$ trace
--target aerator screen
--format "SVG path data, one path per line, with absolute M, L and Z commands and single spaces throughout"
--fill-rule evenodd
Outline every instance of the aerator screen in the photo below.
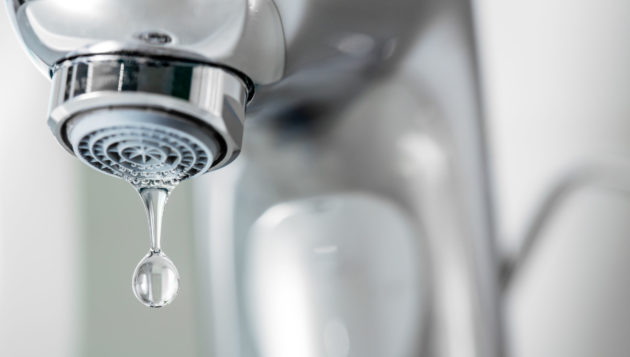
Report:
M 173 187 L 183 180 L 202 174 L 209 170 L 218 147 L 216 141 L 203 130 L 191 123 L 172 114 L 138 109 L 109 109 L 86 113 L 73 119 L 68 128 L 68 137 L 75 154 L 83 161 L 99 171 L 122 178 L 138 187 Z

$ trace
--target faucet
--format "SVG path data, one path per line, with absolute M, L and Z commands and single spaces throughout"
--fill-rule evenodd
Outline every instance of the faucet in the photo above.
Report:
M 36 64 L 52 81 L 48 125 L 61 146 L 90 167 L 139 186 L 166 187 L 226 166 L 238 157 L 244 142 L 251 147 L 249 156 L 260 160 L 247 167 L 253 178 L 269 176 L 290 181 L 292 170 L 273 158 L 294 155 L 286 160 L 303 160 L 310 153 L 321 153 L 337 129 L 329 121 L 345 111 L 373 85 L 396 73 L 417 88 L 418 100 L 430 102 L 437 122 L 427 136 L 407 135 L 406 153 L 413 156 L 434 146 L 447 157 L 449 174 L 436 181 L 427 179 L 408 189 L 414 198 L 383 182 L 393 160 L 379 159 L 383 170 L 370 181 L 375 168 L 334 177 L 336 190 L 354 184 L 387 195 L 406 210 L 423 216 L 426 245 L 427 314 L 417 340 L 423 340 L 423 352 L 438 356 L 502 357 L 505 353 L 498 281 L 498 263 L 487 174 L 471 5 L 467 0 L 430 1 L 390 0 L 313 1 L 309 0 L 213 0 L 199 1 L 7 0 L 7 7 L 17 33 Z M 389 119 L 397 126 L 403 120 L 376 115 L 366 119 L 364 132 L 379 140 L 359 146 L 361 154 L 374 149 L 373 159 L 395 154 L 388 145 L 373 147 L 386 138 Z M 291 186 L 295 197 L 322 193 L 321 186 L 305 184 Z M 277 144 L 281 134 L 303 142 L 295 152 L 284 151 Z M 348 130 L 339 129 L 336 143 L 349 137 L 359 142 Z M 244 138 L 246 119 L 253 131 L 251 140 Z M 255 336 L 252 341 L 272 338 L 268 333 Z M 331 324 L 333 331 L 340 329 L 338 322 Z M 317 135 L 321 128 L 328 129 L 325 135 Z M 320 251 L 335 251 L 333 245 Z

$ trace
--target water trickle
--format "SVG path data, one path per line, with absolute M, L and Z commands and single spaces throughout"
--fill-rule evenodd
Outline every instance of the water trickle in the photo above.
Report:
M 145 206 L 150 229 L 151 247 L 148 253 L 138 264 L 133 274 L 132 283 L 132 287 L 134 294 L 139 301 L 145 305 L 154 308 L 162 307 L 172 302 L 177 295 L 179 287 L 179 274 L 174 264 L 161 249 L 161 229 L 163 213 L 171 190 L 166 188 L 150 187 L 140 188 L 138 190 Z

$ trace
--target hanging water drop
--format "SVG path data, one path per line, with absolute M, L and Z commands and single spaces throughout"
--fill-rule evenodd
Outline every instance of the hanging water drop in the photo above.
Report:
M 169 193 L 168 189 L 160 188 L 140 188 L 138 191 L 145 205 L 150 228 L 151 242 L 151 247 L 149 252 L 138 264 L 133 274 L 132 283 L 132 287 L 134 294 L 139 301 L 145 305 L 150 307 L 157 308 L 162 307 L 172 302 L 177 295 L 179 288 L 179 274 L 174 264 L 161 249 L 161 231 L 162 217 Z
M 132 285 L 134 294 L 141 303 L 149 307 L 156 308 L 162 307 L 172 302 L 177 295 L 179 287 L 179 275 L 177 269 L 171 260 L 162 252 L 150 251 L 139 263 L 134 272 Z

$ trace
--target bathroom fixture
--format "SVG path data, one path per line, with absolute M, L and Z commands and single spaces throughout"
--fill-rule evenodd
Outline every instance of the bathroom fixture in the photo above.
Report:
M 241 150 L 246 107 L 265 116 L 317 103 L 323 108 L 342 103 L 365 83 L 368 72 L 384 66 L 418 21 L 420 4 L 401 0 L 389 4 L 357 2 L 320 6 L 307 1 L 236 0 L 188 1 L 142 1 L 130 3 L 123 1 L 7 0 L 8 9 L 18 33 L 38 67 L 51 76 L 53 82 L 48 123 L 60 144 L 87 164 L 102 172 L 123 178 L 135 184 L 159 186 L 189 178 L 224 166 L 235 159 Z M 346 9 L 352 5 L 361 10 L 361 17 L 349 18 Z M 153 152 L 150 157 L 129 157 L 130 153 L 145 150 Z M 261 98 L 252 103 L 255 92 Z M 365 21 L 371 17 L 377 21 Z
M 87 164 L 102 172 L 124 178 L 132 183 L 153 186 L 166 185 L 222 167 L 237 157 L 241 147 L 246 104 L 253 97 L 255 85 L 266 85 L 280 79 L 283 71 L 285 54 L 281 23 L 275 7 L 271 1 L 220 0 L 200 2 L 194 1 L 173 2 L 169 1 L 111 2 L 45 1 L 7 1 L 9 11 L 16 29 L 37 65 L 52 77 L 52 93 L 48 124 L 60 144 Z M 146 151 L 151 155 L 129 157 L 133 153 Z
M 456 173 L 451 176 L 455 190 L 439 187 L 451 200 L 435 200 L 436 190 L 423 192 L 419 199 L 436 201 L 429 219 L 438 218 L 446 224 L 429 229 L 434 301 L 431 317 L 437 327 L 431 337 L 437 355 L 454 356 L 446 346 L 456 337 L 464 339 L 469 356 L 498 357 L 503 353 L 498 275 L 487 183 L 472 31 L 472 12 L 468 1 L 362 0 L 336 1 L 294 0 L 123 1 L 7 0 L 8 8 L 18 33 L 36 63 L 53 80 L 49 125 L 62 146 L 96 170 L 125 179 L 137 186 L 171 186 L 180 181 L 226 166 L 239 154 L 243 140 L 245 114 L 265 131 L 278 143 L 287 137 L 321 148 L 327 145 L 317 132 L 376 81 L 403 67 L 400 61 L 420 32 L 422 41 L 417 70 L 409 74 L 409 80 L 423 84 L 420 89 L 439 109 L 435 115 L 451 130 L 443 140 L 456 160 Z M 301 146 L 294 157 L 268 142 L 249 141 L 251 148 L 260 148 L 260 166 L 251 179 L 263 177 L 262 171 L 270 171 L 275 181 L 294 181 L 295 163 L 314 151 Z M 361 149 L 373 154 L 369 159 L 398 155 L 391 141 L 380 147 L 373 144 L 383 142 L 375 139 Z M 380 183 L 368 180 L 387 169 L 348 172 L 354 183 L 364 179 L 365 188 L 376 189 Z M 291 186 L 294 194 L 313 194 L 317 185 L 306 181 L 298 187 Z M 371 115 L 369 134 L 377 133 L 377 121 L 387 129 L 387 117 Z M 330 186 L 339 189 L 346 182 L 340 174 Z M 412 135 L 407 142 L 410 147 L 423 142 Z M 402 193 L 385 191 L 406 203 Z M 446 304 L 439 296 L 455 296 Z M 388 130 L 381 130 L 379 138 L 385 138 Z M 455 285 L 459 294 L 451 294 Z

